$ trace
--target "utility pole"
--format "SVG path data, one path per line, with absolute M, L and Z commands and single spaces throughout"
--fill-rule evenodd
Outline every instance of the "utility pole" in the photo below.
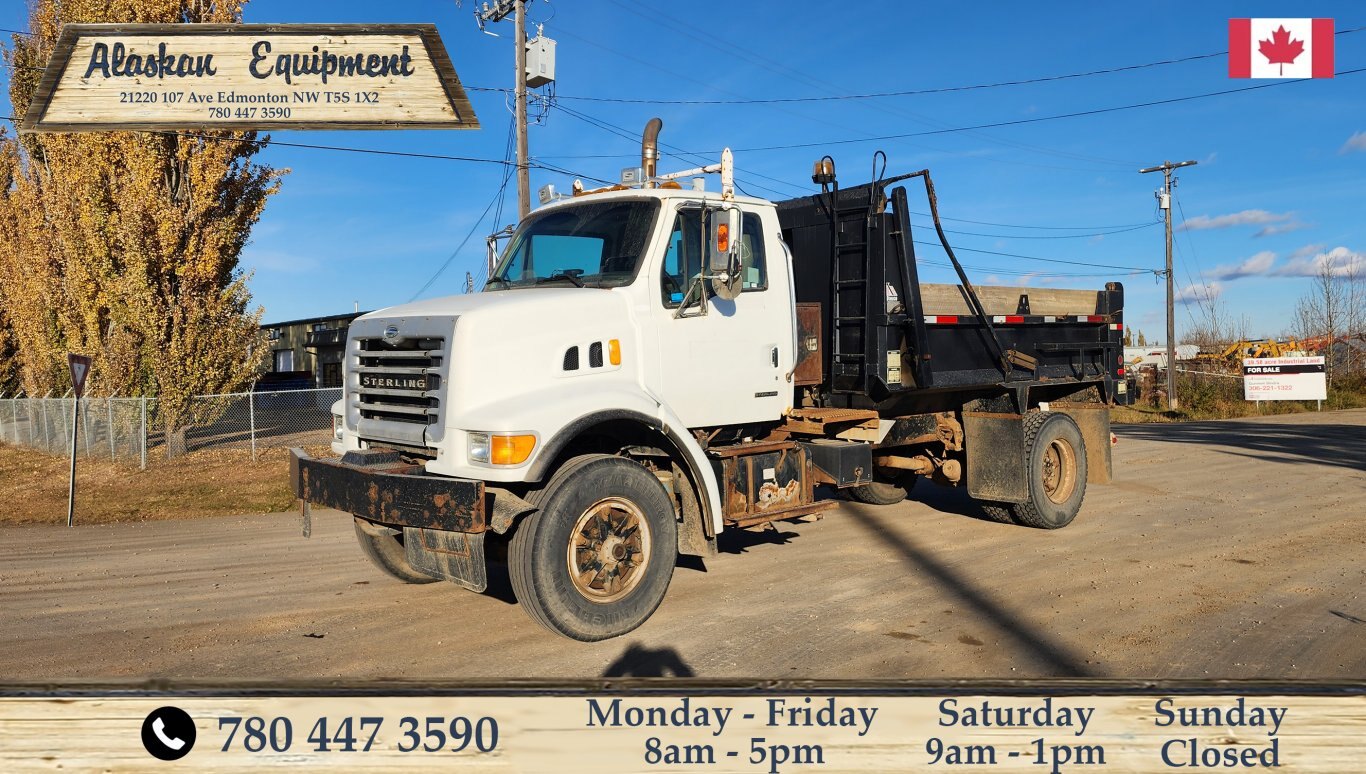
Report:
M 527 124 L 526 29 L 526 0 L 498 0 L 492 6 L 487 3 L 474 13 L 482 31 L 485 22 L 501 22 L 511 13 L 514 17 L 515 30 L 514 39 L 516 79 L 515 84 L 515 127 L 516 135 L 518 206 L 519 221 L 530 213 L 530 201 Z
M 1166 161 L 1161 165 L 1138 170 L 1141 173 L 1164 172 L 1164 188 L 1158 195 L 1159 205 L 1165 215 L 1165 267 L 1166 289 L 1166 338 L 1167 402 L 1169 411 L 1176 411 L 1179 406 L 1176 391 L 1176 381 L 1175 326 L 1174 303 L 1173 245 L 1171 206 L 1172 172 L 1178 168 L 1196 165 L 1196 160 L 1174 163 Z

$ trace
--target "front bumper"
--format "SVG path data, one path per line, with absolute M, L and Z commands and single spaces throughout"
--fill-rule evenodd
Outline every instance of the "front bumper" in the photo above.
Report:
M 367 450 L 347 452 L 340 460 L 313 458 L 299 448 L 291 448 L 290 479 L 295 495 L 305 502 L 342 511 L 385 525 L 468 533 L 483 533 L 487 528 L 485 487 L 484 482 L 428 475 L 421 465 L 403 464 L 396 453 Z

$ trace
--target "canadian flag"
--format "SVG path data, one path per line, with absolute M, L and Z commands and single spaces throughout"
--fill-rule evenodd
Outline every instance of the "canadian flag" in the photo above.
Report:
M 1332 78 L 1334 73 L 1334 20 L 1329 18 L 1249 19 L 1229 19 L 1229 77 L 1237 78 Z

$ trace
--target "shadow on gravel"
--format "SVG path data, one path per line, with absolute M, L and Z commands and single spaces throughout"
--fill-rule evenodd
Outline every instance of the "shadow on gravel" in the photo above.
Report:
M 961 576 L 888 526 L 879 515 L 877 507 L 848 502 L 842 509 L 845 515 L 864 528 L 876 539 L 896 550 L 911 569 L 919 575 L 930 579 L 1008 637 L 1018 648 L 1020 657 L 1040 663 L 1055 676 L 1082 677 L 1091 676 L 1083 662 L 1061 645 L 1050 641 L 1045 634 L 1000 606 L 985 593 L 976 589 L 967 578 Z
M 939 485 L 929 481 L 919 481 L 911 492 L 910 499 L 940 512 L 958 515 L 995 524 L 999 523 L 985 515 L 979 502 L 968 495 L 965 486 L 954 487 Z M 1009 525 L 1001 525 L 1006 529 L 1022 529 Z
M 744 554 L 750 548 L 761 545 L 777 545 L 786 544 L 791 538 L 798 537 L 798 533 L 784 530 L 783 522 L 770 522 L 770 526 L 759 529 L 727 529 L 717 536 L 718 552 L 730 554 Z
M 695 672 L 673 648 L 666 647 L 657 649 L 648 648 L 638 643 L 632 643 L 621 655 L 604 670 L 602 677 L 695 677 Z
M 1231 447 L 1226 453 L 1272 462 L 1295 464 L 1317 464 L 1343 467 L 1355 470 L 1366 470 L 1366 426 L 1344 424 L 1288 424 L 1225 420 L 1212 422 L 1142 424 L 1138 425 L 1115 425 L 1114 430 L 1122 438 Z

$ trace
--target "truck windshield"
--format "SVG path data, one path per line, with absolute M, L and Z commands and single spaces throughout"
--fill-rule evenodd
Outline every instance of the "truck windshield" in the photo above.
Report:
M 559 207 L 524 222 L 514 235 L 484 290 L 491 291 L 540 285 L 614 287 L 630 283 L 636 275 L 660 206 L 656 199 L 607 202 L 589 202 Z

